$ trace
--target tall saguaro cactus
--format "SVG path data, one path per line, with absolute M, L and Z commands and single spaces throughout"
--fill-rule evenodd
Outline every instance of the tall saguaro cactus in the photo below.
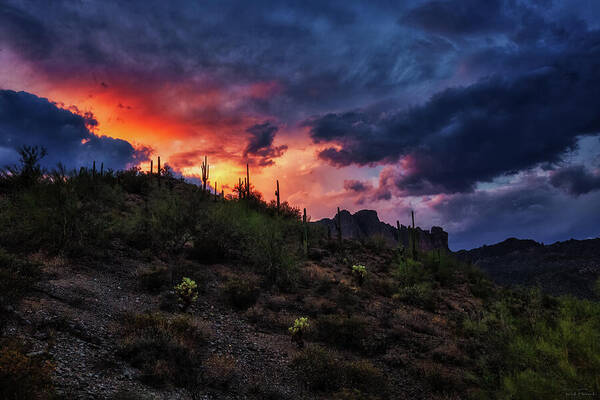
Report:
M 303 213 L 303 245 L 304 255 L 307 256 L 308 254 L 308 232 L 307 219 L 307 215 L 306 208 L 304 208 Z
M 207 156 L 205 156 L 204 160 L 201 166 L 202 173 L 203 191 L 206 192 L 207 182 L 209 178 L 209 165 L 207 161 Z
M 416 251 L 417 233 L 415 227 L 414 216 L 414 212 L 412 209 L 411 211 L 412 227 L 411 232 L 412 252 L 412 257 L 416 259 Z
M 276 197 L 277 215 L 281 214 L 280 213 L 280 193 L 279 182 L 277 179 L 276 184 L 276 189 L 275 193 Z
M 161 186 L 161 161 L 160 156 L 158 156 L 157 171 L 158 185 Z
M 151 158 L 150 165 L 150 176 L 152 176 L 153 172 L 153 161 Z
M 337 238 L 339 243 L 341 243 L 342 239 L 342 231 L 341 216 L 340 209 L 338 206 L 336 217 L 334 222 L 337 233 Z
M 246 190 L 246 197 L 249 198 L 250 198 L 250 187 L 249 170 L 249 165 L 247 162 L 247 173 Z
M 401 230 L 399 220 L 395 221 L 397 222 L 398 241 L 399 245 L 401 242 Z

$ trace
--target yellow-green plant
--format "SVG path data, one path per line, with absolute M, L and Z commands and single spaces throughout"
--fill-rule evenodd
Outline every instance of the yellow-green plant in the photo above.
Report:
M 292 336 L 292 341 L 297 343 L 298 347 L 302 348 L 304 346 L 303 335 L 310 326 L 310 324 L 307 317 L 301 317 L 296 319 L 292 325 L 288 329 Z
M 367 275 L 367 270 L 365 266 L 361 265 L 353 265 L 352 268 L 352 273 L 356 278 L 360 286 L 361 285 L 362 285 Z
M 195 281 L 187 277 L 183 277 L 181 283 L 175 286 L 174 288 L 178 297 L 178 300 L 184 309 L 187 309 L 191 304 L 197 300 L 198 294 L 197 285 Z

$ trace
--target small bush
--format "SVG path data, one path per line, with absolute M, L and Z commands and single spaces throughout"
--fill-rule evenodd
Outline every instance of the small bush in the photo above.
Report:
M 351 268 L 353 277 L 355 278 L 359 285 L 362 285 L 367 276 L 367 270 L 365 266 L 361 265 L 353 265 Z
M 421 282 L 426 280 L 430 280 L 428 273 L 424 268 L 424 264 L 411 258 L 402 258 L 395 262 L 395 268 L 393 272 L 393 276 L 403 285 L 410 285 Z
M 309 328 L 310 326 L 309 322 L 307 317 L 301 317 L 296 319 L 292 325 L 288 329 L 288 330 L 292 336 L 292 341 L 295 341 L 300 348 L 304 346 L 303 336 Z
M 372 277 L 366 282 L 367 289 L 374 293 L 384 297 L 390 297 L 397 292 L 398 286 L 397 282 L 393 279 L 389 278 L 378 278 Z
M 236 361 L 234 357 L 229 355 L 211 355 L 203 364 L 203 375 L 206 382 L 210 385 L 220 387 L 227 386 L 234 376 L 235 375 Z
M 360 298 L 356 294 L 354 290 L 346 285 L 338 285 L 338 292 L 336 296 L 335 303 L 345 312 L 349 314 L 355 312 L 360 304 Z
M 367 360 L 356 360 L 358 361 L 347 362 L 343 365 L 345 380 L 345 385 L 349 387 L 366 393 L 371 392 L 380 393 L 386 391 L 387 380 L 383 372 Z
M 430 283 L 419 283 L 401 287 L 396 294 L 393 295 L 393 299 L 434 311 L 436 298 Z
M 364 350 L 370 335 L 368 321 L 362 317 L 356 316 L 347 317 L 343 315 L 334 314 L 319 316 L 317 320 L 317 334 L 319 339 L 325 342 L 344 348 L 359 350 Z
M 341 368 L 342 362 L 337 358 L 335 354 L 328 350 L 317 346 L 309 346 L 292 360 L 291 366 L 299 373 L 301 378 L 308 386 L 311 390 L 320 391 L 334 391 L 342 387 L 344 383 L 344 378 Z
M 385 236 L 381 234 L 375 234 L 366 239 L 364 243 L 367 248 L 375 252 L 380 252 L 387 248 L 391 247 L 390 246 Z
M 521 291 L 504 290 L 497 293 L 480 317 L 465 320 L 462 324 L 464 335 L 470 339 L 465 350 L 479 360 L 479 385 L 482 389 L 481 396 L 489 398 L 509 398 L 513 399 L 550 398 L 569 389 L 596 392 L 600 391 L 600 312 L 600 305 L 595 302 L 567 297 L 555 299 L 543 295 L 539 290 Z
M 25 260 L 10 254 L 0 248 L 0 306 L 7 304 L 16 302 L 20 298 L 30 289 L 32 284 L 39 278 L 40 274 L 39 264 Z
M 159 267 L 155 266 L 150 269 L 142 269 L 138 271 L 138 279 L 141 287 L 151 293 L 158 293 L 166 286 L 170 283 L 171 277 L 170 270 L 166 267 Z
M 247 309 L 255 304 L 259 296 L 260 292 L 259 287 L 250 280 L 246 280 L 238 278 L 231 278 L 224 286 L 223 291 L 229 302 L 235 307 L 239 309 Z
M 134 366 L 142 371 L 142 379 L 145 383 L 156 386 L 160 386 L 166 383 L 171 383 L 179 386 L 194 387 L 198 382 L 201 346 L 207 342 L 210 332 L 197 320 L 183 316 L 171 318 L 156 313 L 152 314 L 126 315 L 123 324 L 123 339 L 120 344 L 119 354 Z
M 387 380 L 383 372 L 367 360 L 351 361 L 345 361 L 333 352 L 317 346 L 310 346 L 292 360 L 291 366 L 298 372 L 301 378 L 311 390 L 329 392 L 334 392 L 344 388 L 366 393 L 384 393 L 387 389 Z
M 176 293 L 180 304 L 184 310 L 186 309 L 198 299 L 198 293 L 197 286 L 196 282 L 187 277 L 183 277 L 181 283 L 180 283 L 174 287 Z
M 15 342 L 3 341 L 0 344 L 0 398 L 5 399 L 44 399 L 53 398 L 54 394 L 54 390 L 51 378 L 54 368 L 52 363 L 39 357 L 31 357 L 26 355 L 23 345 Z

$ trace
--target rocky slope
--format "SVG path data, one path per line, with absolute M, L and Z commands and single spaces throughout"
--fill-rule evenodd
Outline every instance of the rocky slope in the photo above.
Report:
M 389 243 L 394 244 L 400 241 L 405 246 L 409 246 L 410 229 L 404 225 L 400 225 L 400 233 L 397 228 L 379 220 L 377 212 L 373 210 L 361 210 L 353 214 L 345 210 L 341 210 L 340 214 L 342 238 L 347 239 L 355 239 L 362 240 L 376 236 L 382 237 Z M 417 242 L 418 248 L 424 251 L 436 249 L 441 249 L 448 250 L 448 234 L 440 227 L 433 227 L 429 231 L 416 227 L 418 240 Z M 330 231 L 332 236 L 336 235 L 335 215 L 333 218 L 325 218 L 315 222 L 325 227 Z
M 594 298 L 593 285 L 600 275 L 600 239 L 580 240 L 570 240 L 547 245 L 530 240 L 524 240 L 509 238 L 503 242 L 466 251 L 462 250 L 456 253 L 460 258 L 472 262 L 484 271 L 496 282 L 505 285 L 539 286 L 545 291 L 553 295 L 571 294 L 585 298 Z

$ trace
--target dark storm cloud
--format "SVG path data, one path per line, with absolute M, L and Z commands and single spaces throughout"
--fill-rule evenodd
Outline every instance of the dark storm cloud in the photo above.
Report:
M 273 146 L 273 142 L 276 134 L 279 128 L 268 121 L 261 124 L 256 124 L 246 129 L 246 132 L 250 134 L 249 141 L 244 151 L 244 157 L 258 157 L 258 165 L 263 166 L 271 165 L 274 163 L 273 159 L 279 157 L 284 154 L 288 147 L 287 145 Z
M 3 37 L 9 41 L 29 58 L 38 59 L 45 57 L 52 52 L 54 42 L 52 36 L 44 26 L 41 21 L 33 17 L 23 10 L 7 5 L 0 4 L 0 38 Z
M 555 58 L 552 64 L 515 77 L 493 77 L 482 80 L 470 86 L 447 89 L 435 95 L 423 105 L 395 113 L 373 114 L 358 112 L 330 114 L 307 121 L 314 142 L 336 142 L 342 149 L 332 147 L 321 151 L 320 157 L 335 165 L 394 163 L 403 158 L 406 164 L 402 173 L 395 177 L 395 184 L 407 193 L 422 194 L 443 192 L 450 193 L 471 190 L 477 182 L 489 181 L 496 177 L 532 167 L 540 163 L 559 161 L 565 152 L 574 149 L 578 136 L 600 133 L 600 117 L 597 111 L 597 89 L 600 85 L 600 34 L 594 32 L 578 43 L 572 43 L 568 53 Z
M 89 114 L 82 116 L 75 114 L 68 110 L 60 108 L 46 99 L 24 92 L 16 92 L 9 90 L 0 90 L 0 148 L 2 148 L 0 163 L 1 166 L 14 162 L 16 152 L 22 145 L 43 146 L 48 150 L 48 155 L 43 160 L 43 164 L 49 167 L 54 167 L 59 161 L 69 168 L 77 168 L 81 166 L 88 166 L 95 160 L 99 163 L 103 162 L 105 167 L 109 168 L 120 169 L 147 159 L 149 152 L 147 148 L 135 149 L 128 141 L 102 136 L 97 136 L 89 130 L 88 126 L 97 124 L 94 118 Z
M 449 0 L 437 0 L 421 4 L 411 10 L 402 18 L 401 22 L 417 26 L 430 31 L 445 35 L 469 34 L 495 31 L 505 29 L 511 22 L 503 13 L 503 0 L 488 0 L 484 1 L 474 0 L 453 1 Z
M 600 190 L 600 174 L 595 174 L 589 171 L 583 165 L 575 165 L 560 169 L 554 172 L 550 180 L 551 184 L 556 187 L 564 190 L 569 193 L 577 196 L 591 192 L 596 190 Z
M 351 192 L 362 193 L 360 192 L 365 192 L 372 189 L 372 185 L 366 182 L 361 181 L 357 180 L 344 180 L 344 189 Z
M 110 1 L 77 3 L 62 1 L 32 4 L 17 0 L 8 0 L 12 15 L 23 15 L 22 21 L 7 34 L 0 38 L 0 43 L 28 60 L 33 60 L 28 52 L 38 46 L 43 51 L 35 60 L 36 68 L 53 79 L 77 77 L 96 80 L 109 88 L 117 81 L 125 81 L 142 90 L 175 82 L 188 82 L 199 90 L 271 81 L 279 82 L 282 89 L 273 97 L 249 99 L 239 106 L 238 112 L 265 113 L 289 120 L 319 112 L 326 108 L 348 107 L 357 102 L 374 102 L 394 94 L 392 89 L 421 84 L 425 80 L 449 76 L 450 70 L 446 64 L 434 58 L 453 49 L 444 38 L 425 38 L 408 33 L 397 22 L 397 15 L 402 13 L 402 6 L 385 1 L 362 3 L 307 1 L 298 2 L 242 1 L 197 2 L 185 1 L 148 1 L 143 3 Z M 39 32 L 51 45 L 40 45 L 36 35 L 25 32 Z
M 477 247 L 486 244 L 497 243 L 509 237 L 530 238 L 547 243 L 573 238 L 582 239 L 591 238 L 600 236 L 600 215 L 597 211 L 597 206 L 600 201 L 600 191 L 575 198 L 551 186 L 544 177 L 526 176 L 521 180 L 507 187 L 489 191 L 478 191 L 445 196 L 431 205 L 431 210 L 435 211 L 449 233 L 450 246 L 452 250 Z

